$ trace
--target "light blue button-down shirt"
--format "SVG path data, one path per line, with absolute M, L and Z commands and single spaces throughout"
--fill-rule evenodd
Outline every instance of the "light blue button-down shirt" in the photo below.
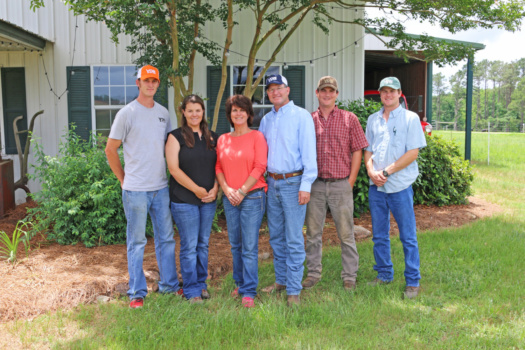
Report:
M 404 155 L 407 151 L 418 148 L 422 148 L 426 146 L 426 141 L 424 133 L 422 129 L 418 115 L 399 106 L 389 114 L 388 123 L 383 117 L 384 108 L 373 114 L 368 118 L 366 130 L 366 137 L 369 144 L 366 150 L 372 153 L 373 166 L 375 171 L 381 171 Z M 395 193 L 403 190 L 409 187 L 417 178 L 419 174 L 417 161 L 414 161 L 405 168 L 389 176 L 384 186 L 378 187 L 378 191 L 389 193 Z M 374 183 L 370 180 L 371 185 Z
M 304 109 L 294 105 L 293 100 L 283 106 L 277 112 L 274 108 L 262 118 L 259 128 L 259 131 L 263 133 L 266 139 L 268 146 L 268 163 L 267 168 L 268 172 L 282 174 L 303 170 L 303 174 L 300 187 L 300 191 L 310 192 L 312 184 L 317 177 L 316 140 L 314 124 L 311 114 Z

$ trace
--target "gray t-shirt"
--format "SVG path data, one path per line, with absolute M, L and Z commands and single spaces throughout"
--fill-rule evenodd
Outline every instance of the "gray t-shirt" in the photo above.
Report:
M 123 189 L 130 191 L 155 191 L 167 187 L 166 164 L 164 154 L 166 137 L 171 128 L 169 113 L 166 108 L 155 102 L 154 107 L 148 108 L 134 100 L 118 112 L 110 131 L 109 138 L 122 141 L 124 153 L 125 173 Z

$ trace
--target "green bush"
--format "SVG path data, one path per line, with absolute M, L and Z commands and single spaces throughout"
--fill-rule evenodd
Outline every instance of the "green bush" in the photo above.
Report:
M 427 146 L 420 151 L 418 158 L 418 163 L 420 175 L 413 185 L 414 193 L 414 203 L 439 206 L 465 203 L 467 196 L 472 195 L 471 186 L 473 175 L 469 162 L 462 159 L 458 146 L 452 141 L 444 140 L 436 136 L 427 136 Z M 362 213 L 368 211 L 368 196 L 369 180 L 363 160 L 354 187 L 354 215 L 358 216 Z M 364 131 L 366 128 L 366 123 L 369 116 L 381 108 L 381 103 L 365 100 L 356 100 L 354 101 L 338 101 L 338 107 L 345 110 L 352 111 L 358 118 Z
M 363 159 L 361 165 L 356 182 L 355 182 L 353 190 L 354 202 L 354 215 L 358 217 L 362 213 L 369 211 L 368 200 L 369 179 Z M 381 108 L 381 104 L 370 100 L 355 100 L 353 101 L 338 101 L 338 108 L 353 112 L 358 118 L 363 130 L 366 130 L 366 124 L 369 116 L 377 111 Z
M 74 244 L 81 242 L 87 247 L 109 244 L 124 243 L 126 239 L 126 220 L 122 204 L 120 183 L 112 172 L 108 164 L 103 147 L 106 143 L 98 141 L 98 147 L 93 140 L 84 141 L 72 129 L 64 136 L 65 140 L 59 144 L 59 153 L 57 157 L 46 156 L 41 145 L 34 141 L 35 155 L 34 173 L 31 178 L 41 183 L 42 190 L 31 195 L 34 200 L 38 202 L 38 207 L 29 210 L 29 220 L 34 221 L 34 229 L 41 232 L 45 231 L 48 239 L 55 240 L 60 244 Z
M 427 146 L 420 151 L 418 159 L 418 163 L 420 175 L 413 185 L 414 193 L 414 203 L 419 204 L 436 205 L 440 206 L 454 204 L 466 204 L 467 196 L 472 195 L 471 186 L 473 179 L 473 173 L 469 162 L 462 159 L 458 145 L 453 141 L 447 141 L 438 136 L 430 136 L 426 135 Z

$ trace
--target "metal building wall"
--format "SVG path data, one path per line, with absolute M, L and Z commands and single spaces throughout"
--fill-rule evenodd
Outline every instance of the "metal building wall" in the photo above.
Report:
M 362 98 L 364 90 L 363 82 L 364 78 L 364 30 L 360 27 L 346 24 L 334 23 L 330 26 L 330 34 L 326 35 L 312 23 L 312 16 L 309 15 L 285 45 L 283 49 L 276 57 L 276 62 L 285 62 L 289 65 L 305 65 L 306 80 L 306 108 L 311 111 L 318 107 L 315 91 L 319 78 L 326 75 L 334 76 L 338 80 L 340 88 L 339 100 Z M 231 51 L 228 61 L 228 65 L 246 65 L 248 59 L 232 52 L 238 52 L 247 56 L 251 45 L 254 32 L 253 18 L 246 12 L 242 12 L 246 15 L 235 19 L 240 23 L 234 27 Z M 204 29 L 204 35 L 213 41 L 222 45 L 226 38 L 222 23 L 217 22 Z M 274 35 L 259 51 L 257 58 L 263 60 L 271 57 L 272 49 L 279 43 L 278 38 Z M 195 82 L 196 92 L 205 95 L 206 91 L 206 69 L 196 70 Z M 357 16 L 362 16 L 362 11 L 332 9 L 337 17 L 346 20 L 353 19 Z M 338 51 L 348 45 L 352 45 L 343 51 L 337 53 L 337 58 L 329 57 L 314 61 L 314 66 L 310 67 L 310 60 Z M 210 64 L 202 57 L 197 57 L 197 66 L 206 66 Z M 358 41 L 358 48 L 352 43 Z M 282 65 L 282 63 L 275 63 L 275 65 Z
M 0 67 L 24 67 L 26 76 L 27 113 L 29 118 L 40 109 L 46 111 L 35 121 L 34 136 L 39 138 L 46 154 L 53 155 L 57 153 L 61 137 L 67 128 L 68 118 L 67 93 L 59 99 L 53 92 L 60 95 L 65 91 L 67 84 L 66 67 L 71 66 L 132 64 L 133 58 L 125 49 L 130 42 L 128 37 L 120 35 L 120 45 L 115 45 L 110 39 L 110 33 L 103 23 L 86 22 L 84 16 L 75 17 L 62 2 L 54 0 L 46 0 L 43 8 L 37 9 L 35 13 L 29 9 L 29 1 L 11 0 L 2 0 L 0 4 L 0 18 L 48 40 L 46 47 L 41 53 L 35 52 L 16 52 L 0 50 Z M 290 65 L 304 65 L 306 74 L 306 108 L 313 111 L 317 106 L 315 90 L 318 79 L 325 75 L 332 75 L 338 79 L 340 86 L 340 99 L 359 99 L 363 93 L 364 31 L 359 27 L 335 23 L 330 26 L 330 34 L 327 36 L 314 26 L 310 15 L 292 37 L 278 56 L 276 60 L 281 62 L 285 61 Z M 235 27 L 232 50 L 247 54 L 250 46 L 254 28 L 250 16 L 244 16 L 238 19 L 241 25 Z M 209 63 L 201 56 L 197 56 L 197 67 L 194 85 L 194 92 L 206 96 L 206 67 Z M 221 23 L 217 22 L 203 29 L 204 35 L 214 41 L 220 43 L 224 42 L 225 36 Z M 270 58 L 271 50 L 279 41 L 274 36 L 260 51 L 258 59 Z M 229 65 L 245 65 L 247 60 L 233 53 L 229 58 Z M 330 57 L 315 61 L 313 68 L 308 61 L 335 52 L 351 44 L 349 48 L 337 53 L 337 60 Z M 341 14 L 341 19 L 352 19 L 356 16 L 362 16 L 362 11 L 346 11 Z M 176 122 L 172 98 L 173 90 L 169 89 L 171 123 L 176 126 Z M 18 159 L 16 155 L 7 157 L 15 160 L 15 180 L 20 177 Z M 39 191 L 39 185 L 30 182 L 30 190 Z M 23 191 L 17 191 L 17 201 L 23 200 Z M 33 162 L 33 155 L 31 151 L 29 162 Z M 359 46 L 352 45 L 357 41 Z

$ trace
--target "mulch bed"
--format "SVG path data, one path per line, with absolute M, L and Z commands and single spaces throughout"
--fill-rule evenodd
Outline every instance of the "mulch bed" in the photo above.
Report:
M 125 245 L 117 245 L 88 248 L 81 245 L 71 246 L 63 246 L 48 241 L 41 235 L 37 235 L 31 242 L 31 250 L 26 258 L 23 246 L 19 248 L 19 262 L 14 265 L 4 261 L 0 261 L 0 296 L 0 324 L 15 319 L 30 319 L 47 312 L 62 309 L 69 309 L 81 303 L 94 302 L 99 295 L 114 296 L 127 290 L 127 262 Z M 444 207 L 424 206 L 415 206 L 417 226 L 419 231 L 445 227 L 460 226 L 482 217 L 501 211 L 500 207 L 477 198 L 470 198 L 470 204 Z M 209 264 L 210 284 L 218 284 L 221 278 L 232 270 L 232 261 L 225 220 L 221 219 L 218 224 L 222 227 L 222 232 L 212 234 L 210 240 Z M 26 208 L 37 206 L 33 201 L 18 206 L 0 220 L 0 231 L 4 231 L 11 235 L 18 221 L 26 217 Z M 158 274 L 153 241 L 151 237 L 145 249 L 144 267 L 148 281 L 148 288 L 152 290 L 156 288 L 155 279 Z M 261 260 L 271 261 L 272 252 L 266 227 L 263 223 L 259 243 L 259 256 Z M 339 241 L 332 218 L 328 215 L 323 235 L 323 245 L 339 245 Z M 355 224 L 372 231 L 371 222 L 369 214 L 365 214 L 355 220 Z M 398 234 L 397 226 L 392 219 L 392 235 Z M 369 237 L 356 234 L 356 240 L 361 241 Z M 180 245 L 176 234 L 178 260 Z

